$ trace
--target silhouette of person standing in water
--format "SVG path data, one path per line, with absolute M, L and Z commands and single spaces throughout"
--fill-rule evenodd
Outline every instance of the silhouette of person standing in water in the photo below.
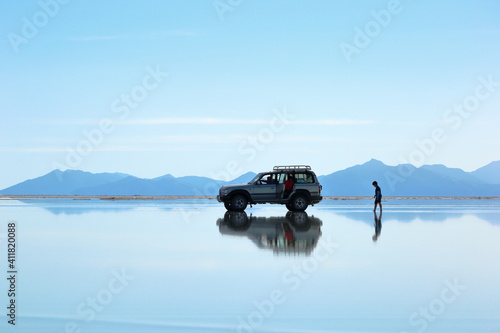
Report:
M 372 185 L 375 187 L 375 192 L 374 199 L 375 197 L 374 207 L 373 211 L 375 212 L 378 204 L 380 208 L 380 211 L 382 211 L 382 203 L 381 205 L 382 195 L 381 190 L 376 181 L 373 181 Z
M 372 239 L 375 243 L 378 239 L 378 238 L 380 235 L 382 227 L 382 211 L 379 212 L 381 213 L 377 216 L 376 212 L 374 210 L 374 221 L 375 233 L 372 237 Z

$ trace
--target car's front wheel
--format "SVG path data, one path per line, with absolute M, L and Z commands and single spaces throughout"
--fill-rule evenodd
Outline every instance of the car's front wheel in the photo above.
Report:
M 242 211 L 229 211 L 225 213 L 224 219 L 234 231 L 243 231 L 247 230 L 250 225 L 250 221 L 246 212 Z
M 232 210 L 239 211 L 243 211 L 247 207 L 248 201 L 246 197 L 244 195 L 240 194 L 236 194 L 236 195 L 232 197 L 230 205 L 231 209 Z
M 229 211 L 232 210 L 231 205 L 232 204 L 228 201 L 226 202 L 224 202 L 224 204 L 225 208 Z
M 292 198 L 290 202 L 290 206 L 291 206 L 293 211 L 305 211 L 307 208 L 309 203 L 307 199 L 304 195 L 298 194 Z

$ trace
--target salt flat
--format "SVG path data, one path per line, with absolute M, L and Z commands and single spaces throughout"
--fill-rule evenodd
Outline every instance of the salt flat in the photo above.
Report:
M 102 200 L 95 198 L 12 198 L 0 201 L 1 243 L 8 243 L 8 223 L 16 223 L 17 305 L 16 330 L 20 332 L 128 332 L 398 332 L 483 332 L 500 330 L 500 299 L 498 258 L 500 254 L 500 199 L 385 199 L 383 215 L 372 213 L 372 200 L 367 198 L 352 200 L 328 199 L 307 210 L 307 215 L 288 213 L 283 206 L 261 205 L 248 208 L 246 213 L 228 213 L 216 200 L 183 197 L 172 200 Z M 3 292 L 2 303 L 8 305 L 9 297 Z M 6 263 L 7 255 L 5 246 L 1 258 Z M 9 325 L 5 316 L 2 326 Z

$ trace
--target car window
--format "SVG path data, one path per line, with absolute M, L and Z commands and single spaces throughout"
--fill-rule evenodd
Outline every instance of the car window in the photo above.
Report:
M 271 173 L 267 174 L 263 174 L 260 178 L 260 184 L 265 185 L 273 185 L 277 183 L 277 179 L 276 176 L 278 175 Z
M 288 174 L 282 173 L 277 175 L 279 176 L 278 182 L 281 184 L 283 184 L 285 182 L 286 178 L 286 175 Z
M 257 174 L 248 184 L 253 184 L 259 180 L 261 176 L 261 174 Z
M 314 183 L 314 178 L 313 180 L 312 174 L 308 173 L 298 173 L 296 174 L 295 175 L 297 184 L 298 183 Z

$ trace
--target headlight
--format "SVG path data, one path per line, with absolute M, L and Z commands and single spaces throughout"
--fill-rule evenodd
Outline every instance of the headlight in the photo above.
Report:
M 223 195 L 227 195 L 229 192 L 229 190 L 227 189 L 221 189 L 222 196 Z

